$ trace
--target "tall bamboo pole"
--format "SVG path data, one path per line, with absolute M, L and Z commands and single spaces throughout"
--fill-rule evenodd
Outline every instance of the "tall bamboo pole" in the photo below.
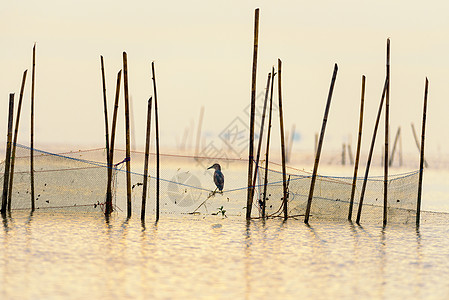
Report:
M 117 121 L 117 117 L 119 105 L 120 86 L 121 78 L 121 69 L 117 75 L 116 91 L 115 96 L 115 101 L 114 106 L 113 117 L 111 129 L 111 136 L 110 151 L 109 158 L 110 162 L 108 168 L 107 196 L 106 209 L 105 213 L 108 215 L 113 211 L 112 202 L 112 182 L 113 162 L 115 142 L 116 127 Z
M 129 104 L 128 81 L 127 58 L 126 52 L 123 52 L 123 63 L 124 83 L 125 105 L 125 118 L 126 140 L 126 170 L 127 192 L 127 217 L 130 218 L 131 216 L 131 171 L 130 158 L 131 160 L 130 147 L 130 131 L 129 108 Z
M 420 223 L 421 198 L 422 192 L 423 169 L 424 165 L 424 149 L 425 139 L 426 117 L 427 107 L 428 85 L 428 80 L 426 76 L 425 87 L 424 103 L 423 112 L 422 129 L 421 144 L 420 161 L 419 178 L 418 193 L 417 206 L 416 223 L 418 227 Z
M 396 147 L 399 140 L 400 135 L 401 127 L 398 127 L 398 129 L 395 138 L 393 146 L 390 157 L 389 162 L 389 166 L 391 167 L 393 163 L 395 151 L 396 151 Z
M 16 153 L 17 139 L 18 137 L 19 125 L 21 110 L 22 105 L 23 95 L 25 84 L 27 74 L 27 70 L 25 70 L 23 74 L 21 88 L 20 92 L 18 105 L 16 119 L 14 134 L 12 146 L 11 163 L 10 177 L 8 193 L 8 211 L 12 210 L 11 209 L 12 190 L 13 186 L 14 174 L 15 159 Z
M 152 74 L 154 99 L 155 115 L 155 119 L 156 141 L 156 221 L 160 220 L 159 219 L 160 211 L 160 153 L 159 136 L 158 105 L 157 96 L 156 77 L 155 73 L 154 62 L 152 62 Z
M 353 179 L 352 186 L 349 208 L 348 220 L 351 221 L 352 217 L 353 206 L 356 186 L 358 170 L 360 154 L 362 136 L 363 122 L 364 107 L 365 89 L 365 84 L 366 78 L 364 74 L 362 77 L 362 84 L 361 99 L 360 112 L 359 123 L 358 136 L 355 162 Z
M 30 137 L 30 184 L 31 194 L 30 192 L 31 198 L 31 211 L 35 211 L 35 199 L 34 164 L 34 101 L 35 79 L 35 57 L 36 43 L 33 47 L 32 64 L 32 75 L 31 98 L 31 119 L 30 124 L 31 125 L 30 132 L 31 130 Z
M 147 116 L 146 140 L 145 151 L 144 172 L 143 179 L 142 200 L 141 214 L 141 218 L 142 222 L 145 218 L 146 200 L 147 189 L 148 179 L 148 174 L 149 154 L 150 142 L 151 120 L 151 115 L 152 97 L 150 97 L 148 101 Z
M 1 213 L 5 215 L 7 208 L 8 192 L 9 178 L 10 170 L 11 152 L 12 134 L 13 124 L 14 102 L 14 93 L 10 93 L 9 98 L 9 102 L 8 125 L 7 142 L 5 162 L 4 180 L 3 185 L 2 200 Z
M 286 171 L 285 154 L 286 156 L 285 149 L 284 127 L 283 120 L 282 97 L 281 81 L 282 77 L 282 61 L 278 58 L 278 87 L 279 109 L 280 126 L 281 148 L 281 152 L 283 180 L 283 211 L 285 220 L 288 216 L 288 206 L 287 208 L 288 201 L 287 186 Z
M 383 219 L 383 225 L 385 226 L 387 223 L 387 218 L 388 196 L 388 171 L 389 149 L 389 105 L 390 83 L 390 39 L 387 39 L 387 54 L 386 71 L 386 75 L 388 79 L 388 83 L 385 104 L 386 102 L 385 113 L 385 131 L 384 166 L 384 198 Z
M 270 82 L 271 78 L 271 73 L 268 74 L 268 75 L 266 91 L 265 96 L 263 109 L 261 123 L 259 135 L 258 147 L 257 149 L 255 165 L 254 176 L 252 186 L 255 187 L 257 178 L 259 160 L 260 158 L 261 147 L 263 138 L 263 134 L 266 111 L 267 103 L 269 91 Z M 254 196 L 254 195 L 255 194 L 251 195 Z
M 253 54 L 252 75 L 251 98 L 250 126 L 249 139 L 249 146 L 248 169 L 248 180 L 247 201 L 247 205 L 246 218 L 248 221 L 251 217 L 252 203 L 254 187 L 252 186 L 253 166 L 254 139 L 254 125 L 255 119 L 256 85 L 257 66 L 258 44 L 259 18 L 259 7 L 255 11 L 254 36 Z
M 104 65 L 104 61 L 103 56 L 100 56 L 101 60 L 101 68 L 102 78 L 103 98 L 104 107 L 105 127 L 105 134 L 106 144 L 105 142 L 106 147 L 107 161 L 109 168 L 110 168 L 111 161 L 110 163 L 109 141 L 109 132 L 107 102 L 106 85 L 105 78 Z
M 367 161 L 367 165 L 366 167 L 364 180 L 362 186 L 362 188 L 359 201 L 356 223 L 360 225 L 360 221 L 363 203 L 366 187 L 368 177 L 371 163 L 373 154 L 374 147 L 377 134 L 378 127 L 382 110 L 385 96 L 387 88 L 388 88 L 388 76 L 385 80 L 385 82 L 379 107 L 373 134 L 369 153 Z
M 264 188 L 263 194 L 262 207 L 262 217 L 265 218 L 266 210 L 267 191 L 268 177 L 269 155 L 270 141 L 271 137 L 272 117 L 273 89 L 274 85 L 274 78 L 276 74 L 275 70 L 273 65 L 272 70 L 273 77 L 271 81 L 270 94 L 270 98 L 269 117 L 268 124 L 267 141 L 266 148 L 265 167 Z
M 304 223 L 308 224 L 312 201 L 317 174 L 321 151 L 323 143 L 326 126 L 330 107 L 333 91 L 336 79 L 338 68 L 337 64 L 335 64 L 331 83 L 328 96 L 323 120 L 322 125 L 319 141 L 316 153 L 314 168 L 311 180 L 311 184 L 309 192 L 307 207 L 306 209 Z

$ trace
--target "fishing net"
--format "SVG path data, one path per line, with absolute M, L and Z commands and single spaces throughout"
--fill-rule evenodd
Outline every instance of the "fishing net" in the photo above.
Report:
M 164 154 L 160 156 L 159 192 L 160 193 L 160 214 L 176 214 L 238 216 L 246 216 L 247 182 L 248 160 L 223 157 L 215 158 L 204 156 L 188 156 Z M 106 149 L 94 149 L 86 151 L 78 151 L 60 154 L 34 150 L 35 204 L 36 209 L 62 209 L 82 211 L 100 211 L 104 209 L 107 181 Z M 310 219 L 347 219 L 352 186 L 352 177 L 317 176 L 312 202 Z M 125 165 L 126 155 L 124 150 L 116 150 L 114 154 L 113 183 L 113 205 L 116 212 L 127 211 L 127 175 L 131 181 L 131 207 L 134 214 L 140 214 L 144 178 L 143 173 L 144 153 L 133 151 L 130 158 L 131 172 L 126 172 Z M 418 171 L 405 174 L 390 176 L 388 180 L 388 223 L 415 223 L 418 176 Z M 268 171 L 264 168 L 265 162 L 261 162 L 256 183 L 251 217 L 261 217 L 265 176 L 268 183 L 266 189 L 266 217 L 283 217 L 283 176 L 279 165 L 270 162 Z M 11 198 L 11 209 L 31 209 L 30 170 L 30 148 L 18 144 L 14 167 L 14 180 Z M 288 199 L 287 204 L 288 217 L 301 217 L 305 213 L 311 180 L 311 173 L 288 167 L 287 172 Z M 361 222 L 381 222 L 383 218 L 383 194 L 384 184 L 383 177 L 368 178 L 361 218 Z M 150 216 L 156 212 L 156 193 L 157 183 L 155 154 L 150 154 L 146 212 Z M 222 193 L 217 191 L 213 179 L 214 170 L 207 168 L 216 163 L 220 164 L 225 177 L 224 189 Z M 357 212 L 363 178 L 357 178 L 354 201 L 353 220 Z M 3 183 L 4 164 L 2 162 L 0 182 Z

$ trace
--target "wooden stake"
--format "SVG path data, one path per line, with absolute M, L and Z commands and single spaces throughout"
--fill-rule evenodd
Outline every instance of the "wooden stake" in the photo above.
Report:
M 389 105 L 390 83 L 390 39 L 387 39 L 387 50 L 386 75 L 388 79 L 388 83 L 386 95 L 386 99 L 385 104 L 386 102 L 385 113 L 385 131 L 384 166 L 384 199 L 383 220 L 384 227 L 387 223 L 387 218 L 388 196 L 388 171 L 389 149 Z
M 259 17 L 259 7 L 255 11 L 254 37 L 253 53 L 252 76 L 251 99 L 250 125 L 249 142 L 248 172 L 248 181 L 247 200 L 247 204 L 246 219 L 250 221 L 251 215 L 253 194 L 254 188 L 252 185 L 253 167 L 254 138 L 255 107 L 256 97 L 256 85 L 257 65 L 258 43 Z
M 24 90 L 27 73 L 26 69 L 23 74 L 21 88 L 20 92 L 18 105 L 16 119 L 14 134 L 12 146 L 11 162 L 10 171 L 10 177 L 8 193 L 8 211 L 12 210 L 11 209 L 12 190 L 13 186 L 14 174 L 15 159 L 18 134 L 20 117 Z
M 352 217 L 353 206 L 356 187 L 357 178 L 359 162 L 361 146 L 362 135 L 363 123 L 364 103 L 365 93 L 365 84 L 366 78 L 363 74 L 362 79 L 362 84 L 361 99 L 360 112 L 359 123 L 358 136 L 355 162 L 353 179 L 352 186 L 351 196 L 350 200 L 349 209 L 348 220 L 351 221 Z
M 160 162 L 159 141 L 159 133 L 158 110 L 157 92 L 156 83 L 156 78 L 154 66 L 154 62 L 152 62 L 152 75 L 154 96 L 155 114 L 155 119 L 156 141 L 156 223 L 159 219 L 160 211 Z
M 394 157 L 395 152 L 396 148 L 400 135 L 401 127 L 398 127 L 397 133 L 396 134 L 395 139 L 391 153 L 391 155 L 389 161 L 389 166 L 391 167 L 393 163 Z
M 130 131 L 129 108 L 129 104 L 128 81 L 127 58 L 126 52 L 123 52 L 123 65 L 124 79 L 125 113 L 125 118 L 126 140 L 126 169 L 127 191 L 127 217 L 130 218 L 131 216 L 131 181 L 130 148 Z
M 424 166 L 424 151 L 425 137 L 426 117 L 427 107 L 428 85 L 428 80 L 426 77 L 425 86 L 424 105 L 423 110 L 422 131 L 421 142 L 420 163 L 419 176 L 418 195 L 417 204 L 416 225 L 419 226 L 420 222 L 421 199 L 422 193 L 423 168 Z
M 255 166 L 254 176 L 252 186 L 255 187 L 256 185 L 257 176 L 258 172 L 258 167 L 260 156 L 261 148 L 263 137 L 263 133 L 264 125 L 266 110 L 267 103 L 269 91 L 270 82 L 271 78 L 271 73 L 268 74 L 268 75 L 266 91 L 265 96 L 263 109 L 261 122 L 258 145 L 256 157 Z M 252 197 L 255 195 L 253 193 Z M 252 198 L 251 202 L 254 200 Z
M 30 132 L 31 130 L 30 137 L 30 184 L 31 194 L 30 192 L 31 198 L 31 211 L 33 212 L 35 209 L 35 195 L 34 172 L 34 98 L 35 76 L 35 51 L 36 45 L 35 43 L 33 47 L 32 64 L 32 75 L 31 98 L 31 119 L 30 124 L 31 125 Z
M 9 104 L 8 125 L 7 142 L 5 162 L 4 180 L 3 187 L 2 200 L 1 213 L 5 215 L 7 208 L 8 193 L 9 177 L 10 172 L 11 152 L 12 134 L 13 124 L 14 102 L 14 93 L 10 93 L 9 98 Z
M 116 91 L 114 107 L 112 124 L 111 131 L 111 138 L 110 149 L 108 171 L 107 193 L 106 202 L 106 207 L 105 214 L 108 215 L 113 211 L 112 202 L 112 182 L 113 162 L 115 142 L 116 127 L 117 121 L 117 117 L 119 105 L 120 86 L 121 78 L 121 69 L 117 75 Z
M 144 169 L 143 182 L 142 197 L 141 218 L 142 222 L 145 218 L 146 198 L 147 193 L 148 175 L 149 153 L 150 143 L 151 121 L 151 115 L 152 97 L 150 97 L 148 101 L 147 116 L 147 122 L 146 139 L 145 154 Z
M 283 210 L 285 220 L 288 216 L 288 210 L 287 203 L 288 205 L 287 181 L 286 177 L 285 148 L 284 130 L 283 117 L 282 100 L 281 77 L 282 79 L 281 73 L 282 67 L 282 63 L 280 59 L 278 59 L 278 88 L 279 108 L 280 126 L 281 148 L 282 167 L 283 183 Z
M 335 64 L 331 83 L 330 87 L 326 106 L 319 140 L 315 161 L 314 168 L 311 180 L 311 184 L 309 193 L 307 206 L 305 214 L 305 218 L 304 223 L 308 224 L 312 201 L 317 173 L 320 157 L 322 147 L 323 143 L 326 126 L 331 102 L 334 86 L 336 79 L 338 68 L 337 64 Z
M 360 225 L 360 221 L 363 203 L 366 187 L 370 167 L 372 159 L 375 142 L 377 134 L 378 127 L 380 119 L 386 91 L 388 87 L 388 78 L 386 78 L 379 107 L 375 125 L 373 134 L 369 153 L 367 161 L 367 167 L 366 165 L 365 175 L 362 187 L 359 203 L 357 216 L 356 223 Z
M 274 80 L 275 75 L 276 75 L 274 67 L 272 67 L 272 71 L 273 77 L 271 81 L 270 96 L 269 118 L 268 125 L 267 142 L 266 147 L 265 168 L 264 189 L 263 193 L 262 208 L 262 218 L 265 218 L 266 210 L 267 191 L 268 177 L 269 156 L 269 152 L 271 135 L 272 113 L 273 94 Z

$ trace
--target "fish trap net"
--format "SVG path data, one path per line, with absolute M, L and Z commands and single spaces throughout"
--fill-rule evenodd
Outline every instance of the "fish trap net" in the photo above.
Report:
M 145 157 L 143 153 L 134 151 L 128 158 L 123 150 L 115 150 L 114 158 L 112 190 L 114 211 L 127 211 L 129 202 L 134 214 L 140 214 L 144 180 L 147 180 L 146 203 L 146 215 L 153 215 L 156 211 L 157 190 L 159 190 L 159 209 L 161 214 L 176 214 L 236 216 L 245 216 L 247 208 L 248 160 L 241 159 L 160 154 L 160 174 L 156 175 L 156 158 L 154 154 L 150 154 L 148 176 L 144 178 L 143 166 Z M 106 149 L 97 149 L 57 154 L 34 149 L 34 160 L 35 209 L 62 209 L 82 211 L 101 211 L 105 206 L 108 167 L 106 163 Z M 353 181 L 352 177 L 317 176 L 312 201 L 310 219 L 347 219 L 348 215 Z M 388 222 L 399 223 L 415 223 L 418 179 L 418 171 L 405 174 L 390 176 L 388 180 Z M 270 168 L 266 170 L 262 161 L 259 168 L 252 205 L 252 217 L 257 218 L 262 216 L 262 203 L 265 195 L 267 217 L 283 217 L 283 177 L 279 165 L 270 163 Z M 11 209 L 31 209 L 30 148 L 18 144 L 14 163 L 13 188 L 11 194 Z M 305 214 L 311 182 L 311 174 L 292 168 L 287 168 L 286 174 L 288 191 L 287 210 L 289 217 L 300 217 Z M 362 222 L 381 222 L 383 218 L 383 202 L 384 184 L 383 177 L 368 177 L 361 218 Z M 207 168 L 216 163 L 220 164 L 225 180 L 223 192 L 217 191 L 213 178 L 214 170 Z M 357 214 L 361 190 L 364 179 L 359 177 L 356 182 L 353 211 L 353 220 Z M 0 179 L 3 183 L 4 164 L 2 162 Z M 128 159 L 131 167 L 131 172 L 127 171 L 125 166 Z M 130 183 L 131 192 L 128 203 L 128 179 Z M 265 177 L 268 183 L 265 188 Z

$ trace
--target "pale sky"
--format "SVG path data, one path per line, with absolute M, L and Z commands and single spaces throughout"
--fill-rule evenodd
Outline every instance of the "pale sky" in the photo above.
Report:
M 368 150 L 385 74 L 386 39 L 391 38 L 391 59 L 390 132 L 395 135 L 398 125 L 402 127 L 404 152 L 416 151 L 410 127 L 412 121 L 420 135 L 425 77 L 430 79 L 426 150 L 429 155 L 449 152 L 447 121 L 449 90 L 449 5 L 446 1 L 155 1 L 67 1 L 43 0 L 39 1 L 1 1 L 0 6 L 0 144 L 5 144 L 9 93 L 15 92 L 17 100 L 23 71 L 28 68 L 28 73 L 19 141 L 29 145 L 29 114 L 32 46 L 37 42 L 36 95 L 36 148 L 51 144 L 63 144 L 70 150 L 104 145 L 104 127 L 100 61 L 100 55 L 104 55 L 110 116 L 112 112 L 116 75 L 122 66 L 122 51 L 128 53 L 129 90 L 133 101 L 136 149 L 143 149 L 147 100 L 152 94 L 151 61 L 155 61 L 160 113 L 161 145 L 166 148 L 178 145 L 188 127 L 195 134 L 200 108 L 205 107 L 203 134 L 207 136 L 206 143 L 213 140 L 220 142 L 218 135 L 237 117 L 248 123 L 244 110 L 250 103 L 254 9 L 260 7 L 259 53 L 257 91 L 263 92 L 267 75 L 279 57 L 283 62 L 283 102 L 285 127 L 289 130 L 294 123 L 301 137 L 294 144 L 294 150 L 313 150 L 314 136 L 320 129 L 334 63 L 338 64 L 339 70 L 331 106 L 323 151 L 339 151 L 342 143 L 350 140 L 355 150 L 360 102 L 361 75 L 367 75 L 363 152 Z M 123 142 L 123 85 L 118 139 Z M 382 123 L 378 143 L 379 148 L 383 137 Z M 194 144 L 193 134 L 188 139 Z M 278 135 L 278 126 L 273 131 Z

